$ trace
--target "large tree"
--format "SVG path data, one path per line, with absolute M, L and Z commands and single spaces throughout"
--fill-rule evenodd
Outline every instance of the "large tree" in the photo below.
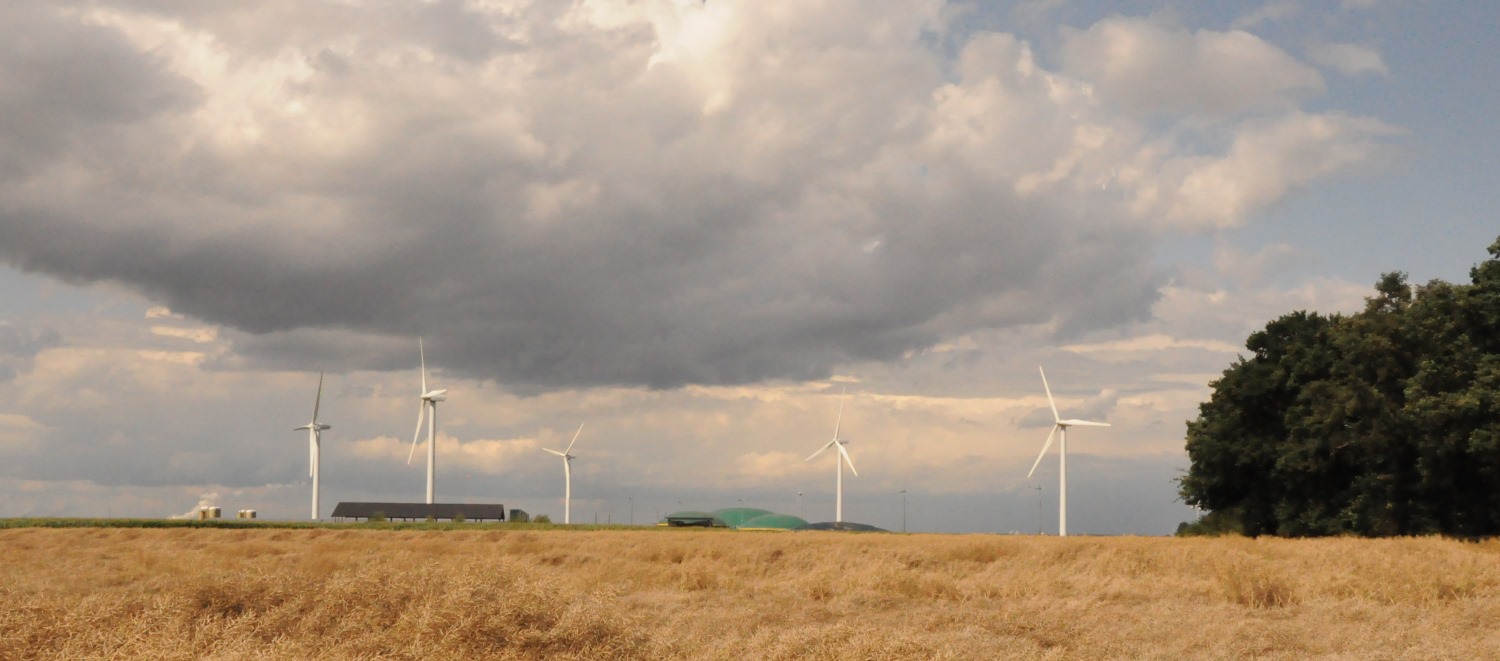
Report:
M 1471 536 L 1500 534 L 1500 239 L 1489 247 L 1490 259 L 1471 269 L 1471 284 L 1457 285 L 1438 280 L 1413 289 L 1402 272 L 1385 274 L 1360 313 L 1326 316 L 1299 310 L 1275 320 L 1246 340 L 1250 356 L 1242 356 L 1212 384 L 1213 394 L 1186 428 L 1190 471 L 1179 482 L 1186 503 L 1211 513 L 1206 520 L 1253 535 L 1396 535 L 1436 533 Z

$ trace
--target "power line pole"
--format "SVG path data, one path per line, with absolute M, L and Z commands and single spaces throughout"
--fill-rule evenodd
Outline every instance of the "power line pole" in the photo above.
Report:
M 1031 488 L 1037 491 L 1038 495 L 1037 532 L 1038 536 L 1042 534 L 1043 509 L 1042 490 L 1042 486 L 1038 485 Z
M 904 488 L 899 492 L 902 497 L 902 532 L 907 533 L 907 490 Z
M 803 518 L 805 521 L 805 517 L 803 512 L 802 499 L 804 492 L 802 491 L 797 492 L 798 500 L 798 513 L 799 518 Z

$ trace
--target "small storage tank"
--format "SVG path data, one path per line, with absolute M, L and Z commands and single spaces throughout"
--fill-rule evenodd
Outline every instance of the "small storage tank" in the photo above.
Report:
M 216 506 L 208 507 L 209 513 L 208 518 L 216 519 L 221 518 L 221 508 Z

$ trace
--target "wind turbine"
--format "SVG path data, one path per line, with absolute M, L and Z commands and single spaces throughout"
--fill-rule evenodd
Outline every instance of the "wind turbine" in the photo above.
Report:
M 585 423 L 581 423 L 572 440 L 564 451 L 560 452 L 550 449 L 544 448 L 545 451 L 561 457 L 563 461 L 565 476 L 564 524 L 570 523 L 570 507 L 571 485 L 570 463 L 574 456 L 570 454 L 571 449 L 575 443 Z
M 311 520 L 319 520 L 319 473 L 320 443 L 321 431 L 331 429 L 331 425 L 322 424 L 317 421 L 320 405 L 323 374 L 320 373 L 319 383 L 313 411 L 311 421 L 306 425 L 295 428 L 294 431 L 308 430 L 309 434 L 309 473 L 312 483 Z
M 425 413 L 428 425 L 427 454 L 427 473 L 426 504 L 434 504 L 435 444 L 437 402 L 446 400 L 447 389 L 428 390 L 425 375 L 425 349 L 419 336 L 419 354 L 421 362 L 421 392 L 416 430 L 407 463 L 410 465 L 421 431 Z
M 1061 419 L 1046 380 L 1044 370 L 1039 368 L 1050 406 L 1054 416 L 1054 423 L 1041 452 L 1028 475 L 1029 479 L 1050 447 L 1054 435 L 1060 430 L 1060 476 L 1059 499 L 1059 536 L 1067 536 L 1066 517 L 1067 513 L 1066 502 L 1067 485 L 1066 480 L 1066 438 L 1067 428 L 1071 426 L 1090 426 L 1109 427 L 1108 423 L 1088 421 L 1077 419 Z
M 804 460 L 809 461 L 831 447 L 836 447 L 839 457 L 836 462 L 836 510 L 835 523 L 842 522 L 842 468 L 846 462 L 852 473 L 857 476 L 857 472 L 847 451 L 844 446 L 850 441 L 839 438 L 844 397 L 841 396 L 838 418 L 833 438 Z

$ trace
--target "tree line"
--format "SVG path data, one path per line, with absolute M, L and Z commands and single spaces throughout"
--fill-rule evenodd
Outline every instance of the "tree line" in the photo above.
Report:
M 1235 531 L 1250 535 L 1317 536 L 1347 534 L 1378 536 L 1434 534 L 1473 536 L 1500 535 L 1500 242 L 1488 248 L 1489 259 L 1471 268 L 1469 285 L 1436 280 L 1413 287 L 1403 272 L 1384 273 L 1362 311 L 1348 315 L 1296 311 L 1274 320 L 1247 338 L 1247 350 L 1211 386 L 1213 394 L 1187 426 L 1186 447 L 1192 464 L 1179 482 L 1181 499 L 1207 514 L 1179 532 Z

